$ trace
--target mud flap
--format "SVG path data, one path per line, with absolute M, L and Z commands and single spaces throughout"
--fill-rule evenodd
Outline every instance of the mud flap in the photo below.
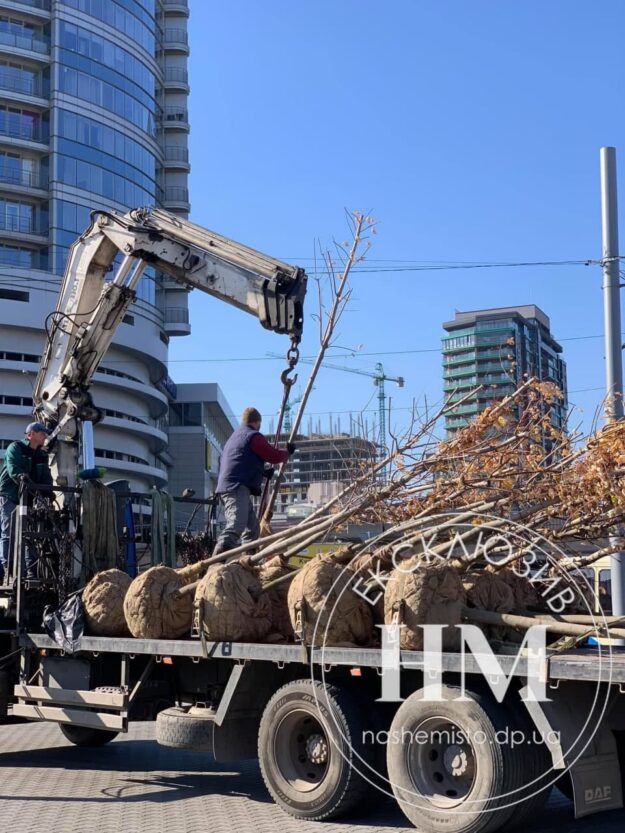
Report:
M 549 690 L 549 701 L 537 703 L 525 698 L 529 689 L 523 689 L 520 693 L 537 730 L 543 737 L 551 755 L 555 771 L 568 769 L 573 784 L 575 811 L 575 817 L 579 818 L 607 810 L 623 808 L 623 787 L 616 740 L 609 717 L 614 702 L 605 709 L 605 715 L 595 702 L 596 684 L 576 682 L 560 682 L 557 688 Z

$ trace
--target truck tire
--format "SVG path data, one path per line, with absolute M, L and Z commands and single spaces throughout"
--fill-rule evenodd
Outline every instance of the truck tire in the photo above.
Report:
M 213 751 L 213 728 L 214 712 L 207 709 L 171 707 L 159 712 L 156 718 L 156 740 L 161 745 L 181 749 L 189 749 L 197 751 Z
M 75 745 L 81 747 L 99 747 L 104 745 L 115 739 L 119 733 L 118 731 L 104 730 L 69 724 L 59 724 L 60 729 L 65 738 Z
M 511 800 L 518 800 L 508 830 L 524 830 L 538 820 L 552 792 L 555 773 L 551 768 L 551 757 L 544 743 L 537 743 L 533 739 L 518 747 L 516 753 L 521 756 L 524 772 L 522 784 L 532 785 L 522 789 L 517 796 L 513 796 Z M 527 738 L 533 737 L 533 725 L 528 721 L 519 721 L 518 728 L 522 730 Z
M 297 818 L 316 820 L 328 819 L 343 815 L 358 805 L 373 788 L 360 772 L 367 774 L 366 764 L 373 766 L 375 745 L 366 743 L 363 734 L 367 724 L 356 702 L 348 692 L 335 686 L 325 686 L 319 682 L 305 679 L 291 682 L 279 689 L 268 702 L 261 720 L 258 739 L 258 754 L 263 779 L 272 798 L 284 811 Z
M 443 701 L 436 702 L 423 699 L 423 690 L 415 692 L 400 706 L 391 725 L 387 755 L 389 777 L 395 797 L 407 818 L 423 833 L 493 833 L 507 823 L 515 813 L 516 807 L 507 805 L 514 801 L 514 797 L 500 797 L 511 791 L 522 788 L 526 770 L 521 758 L 510 745 L 499 741 L 499 733 L 507 730 L 508 720 L 504 708 L 489 697 L 467 691 L 465 701 L 457 702 L 461 689 L 442 685 Z
M 623 791 L 623 795 L 625 796 L 625 729 L 620 731 L 615 731 L 614 733 L 617 747 L 617 751 L 620 767 L 621 778 Z

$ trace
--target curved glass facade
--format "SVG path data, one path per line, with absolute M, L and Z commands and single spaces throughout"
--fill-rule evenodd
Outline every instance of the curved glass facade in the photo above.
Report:
M 54 183 L 64 189 L 72 188 L 72 199 L 58 199 L 53 216 L 53 270 L 62 275 L 70 245 L 89 224 L 89 208 L 102 207 L 122 210 L 134 206 L 146 206 L 159 203 L 162 194 L 156 180 L 160 164 L 155 140 L 158 114 L 155 60 L 157 27 L 152 4 L 126 0 L 65 0 L 63 5 L 93 18 L 93 24 L 80 24 L 69 18 L 60 17 L 55 31 L 59 64 L 57 82 L 63 105 L 57 108 L 51 134 L 55 149 Z M 138 298 L 151 304 L 156 304 L 156 286 L 154 273 L 147 271 L 138 289 Z M 132 51 L 110 31 L 108 26 L 134 41 Z M 90 195 L 83 203 L 80 192 Z
M 43 320 L 56 304 L 56 294 L 71 246 L 89 225 L 93 210 L 125 212 L 134 207 L 157 205 L 186 216 L 179 202 L 168 205 L 167 198 L 186 190 L 188 169 L 175 160 L 187 159 L 188 122 L 172 121 L 169 112 L 186 113 L 187 90 L 163 80 L 187 76 L 185 0 L 176 5 L 156 0 L 63 0 L 35 5 L 28 0 L 12 0 L 11 11 L 0 12 L 0 389 L 0 450 L 18 434 L 30 413 L 30 382 L 14 361 L 12 366 L 2 358 L 20 352 L 37 357 L 43 348 Z M 166 440 L 161 430 L 168 398 L 157 384 L 166 374 L 168 336 L 189 332 L 185 293 L 147 268 L 137 291 L 138 300 L 122 323 L 96 384 L 93 396 L 105 417 L 96 430 L 97 453 L 112 476 L 129 478 L 136 488 L 167 483 Z
M 155 3 L 141 3 L 134 0 L 65 0 L 65 5 L 89 15 L 107 24 L 112 28 L 123 32 L 151 55 L 156 56 L 156 26 L 154 17 Z

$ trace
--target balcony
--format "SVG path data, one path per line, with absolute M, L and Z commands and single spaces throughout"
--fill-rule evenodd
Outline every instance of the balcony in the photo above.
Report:
M 47 192 L 48 184 L 48 176 L 42 173 L 18 169 L 0 164 L 0 185 L 6 185 L 13 186 L 19 189 L 35 189 Z
M 34 123 L 28 120 L 24 121 L 12 118 L 11 114 L 7 120 L 6 112 L 4 118 L 0 118 L 0 137 L 5 137 L 21 141 L 39 143 L 48 145 L 48 137 L 47 126 L 45 132 L 40 123 Z
M 470 377 L 465 379 L 460 379 L 453 381 L 446 380 L 444 387 L 444 392 L 449 393 L 462 390 L 466 388 L 470 389 L 475 388 L 481 383 L 474 377 Z
M 161 0 L 165 15 L 180 15 L 189 16 L 189 11 L 188 0 Z
M 488 359 L 494 359 L 500 361 L 507 360 L 509 356 L 513 356 L 515 347 L 510 345 L 505 345 L 503 349 L 493 350 L 484 350 L 480 349 L 477 353 L 477 359 L 480 361 Z
M 515 381 L 513 376 L 508 374 L 502 373 L 497 374 L 493 373 L 490 373 L 479 376 L 479 384 L 486 385 L 514 384 Z
M 162 41 L 165 52 L 179 52 L 189 55 L 188 34 L 186 29 L 172 28 L 165 28 Z
M 191 330 L 189 319 L 189 311 L 187 307 L 165 307 L 163 311 L 164 323 L 164 329 L 168 336 L 180 336 L 190 334 Z
M 6 90 L 20 94 L 33 97 L 42 97 L 42 82 L 39 76 L 34 77 L 22 74 L 18 71 L 12 72 L 0 67 L 0 90 Z
M 446 421 L 445 426 L 447 431 L 453 431 L 461 429 L 467 427 L 470 423 L 471 420 L 464 418 L 458 418 L 454 419 L 450 417 L 446 417 Z
M 505 358 L 498 362 L 485 362 L 477 365 L 477 372 L 481 374 L 488 373 L 509 373 L 511 370 L 510 361 Z
M 171 106 L 163 108 L 161 118 L 161 125 L 163 129 L 170 130 L 181 130 L 189 133 L 190 128 L 188 115 L 188 111 L 185 107 L 177 106 Z
M 27 34 L 18 34 L 4 31 L 0 31 L 0 47 L 4 46 L 34 53 L 40 56 L 49 56 L 50 52 L 50 39 Z
M 189 156 L 188 148 L 179 146 L 165 146 L 164 153 L 164 163 L 167 168 L 186 171 L 190 171 Z
M 454 409 L 448 412 L 450 417 L 452 418 L 460 414 L 465 415 L 476 415 L 478 411 L 477 404 L 467 404 L 458 406 L 453 408 Z
M 166 67 L 164 74 L 164 89 L 172 91 L 178 91 L 188 93 L 190 92 L 188 71 L 181 67 Z
M 34 218 L 21 218 L 5 214 L 4 216 L 0 216 L 0 235 L 4 238 L 10 238 L 16 240 L 26 240 L 33 242 L 44 244 L 48 242 L 48 230 L 34 220 Z
M 165 187 L 163 205 L 167 209 L 188 212 L 190 211 L 189 194 L 187 187 L 175 186 Z
M 21 5 L 27 6 L 31 9 L 34 9 L 49 12 L 51 7 L 51 0 L 12 0 L 12 2 Z
M 451 381 L 464 376 L 475 375 L 477 371 L 477 367 L 474 361 L 471 363 L 467 363 L 451 365 L 445 365 L 444 370 L 445 379 Z

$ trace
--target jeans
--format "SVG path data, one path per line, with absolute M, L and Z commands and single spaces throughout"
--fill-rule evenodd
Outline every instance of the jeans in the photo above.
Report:
M 7 497 L 0 496 L 0 581 L 4 581 L 7 565 L 12 557 L 14 541 L 11 526 L 17 504 Z M 25 548 L 25 557 L 22 563 L 22 569 L 26 571 L 26 575 L 30 578 L 34 577 L 35 567 L 35 558 L 28 544 Z
M 224 509 L 226 524 L 217 541 L 214 552 L 216 554 L 235 548 L 240 543 L 245 543 L 258 539 L 260 532 L 260 525 L 252 504 L 249 487 L 242 485 L 231 492 L 220 494 Z
M 11 533 L 11 524 L 13 513 L 16 508 L 17 504 L 8 498 L 0 495 L 0 570 L 3 581 L 7 564 L 10 556 L 12 540 Z

